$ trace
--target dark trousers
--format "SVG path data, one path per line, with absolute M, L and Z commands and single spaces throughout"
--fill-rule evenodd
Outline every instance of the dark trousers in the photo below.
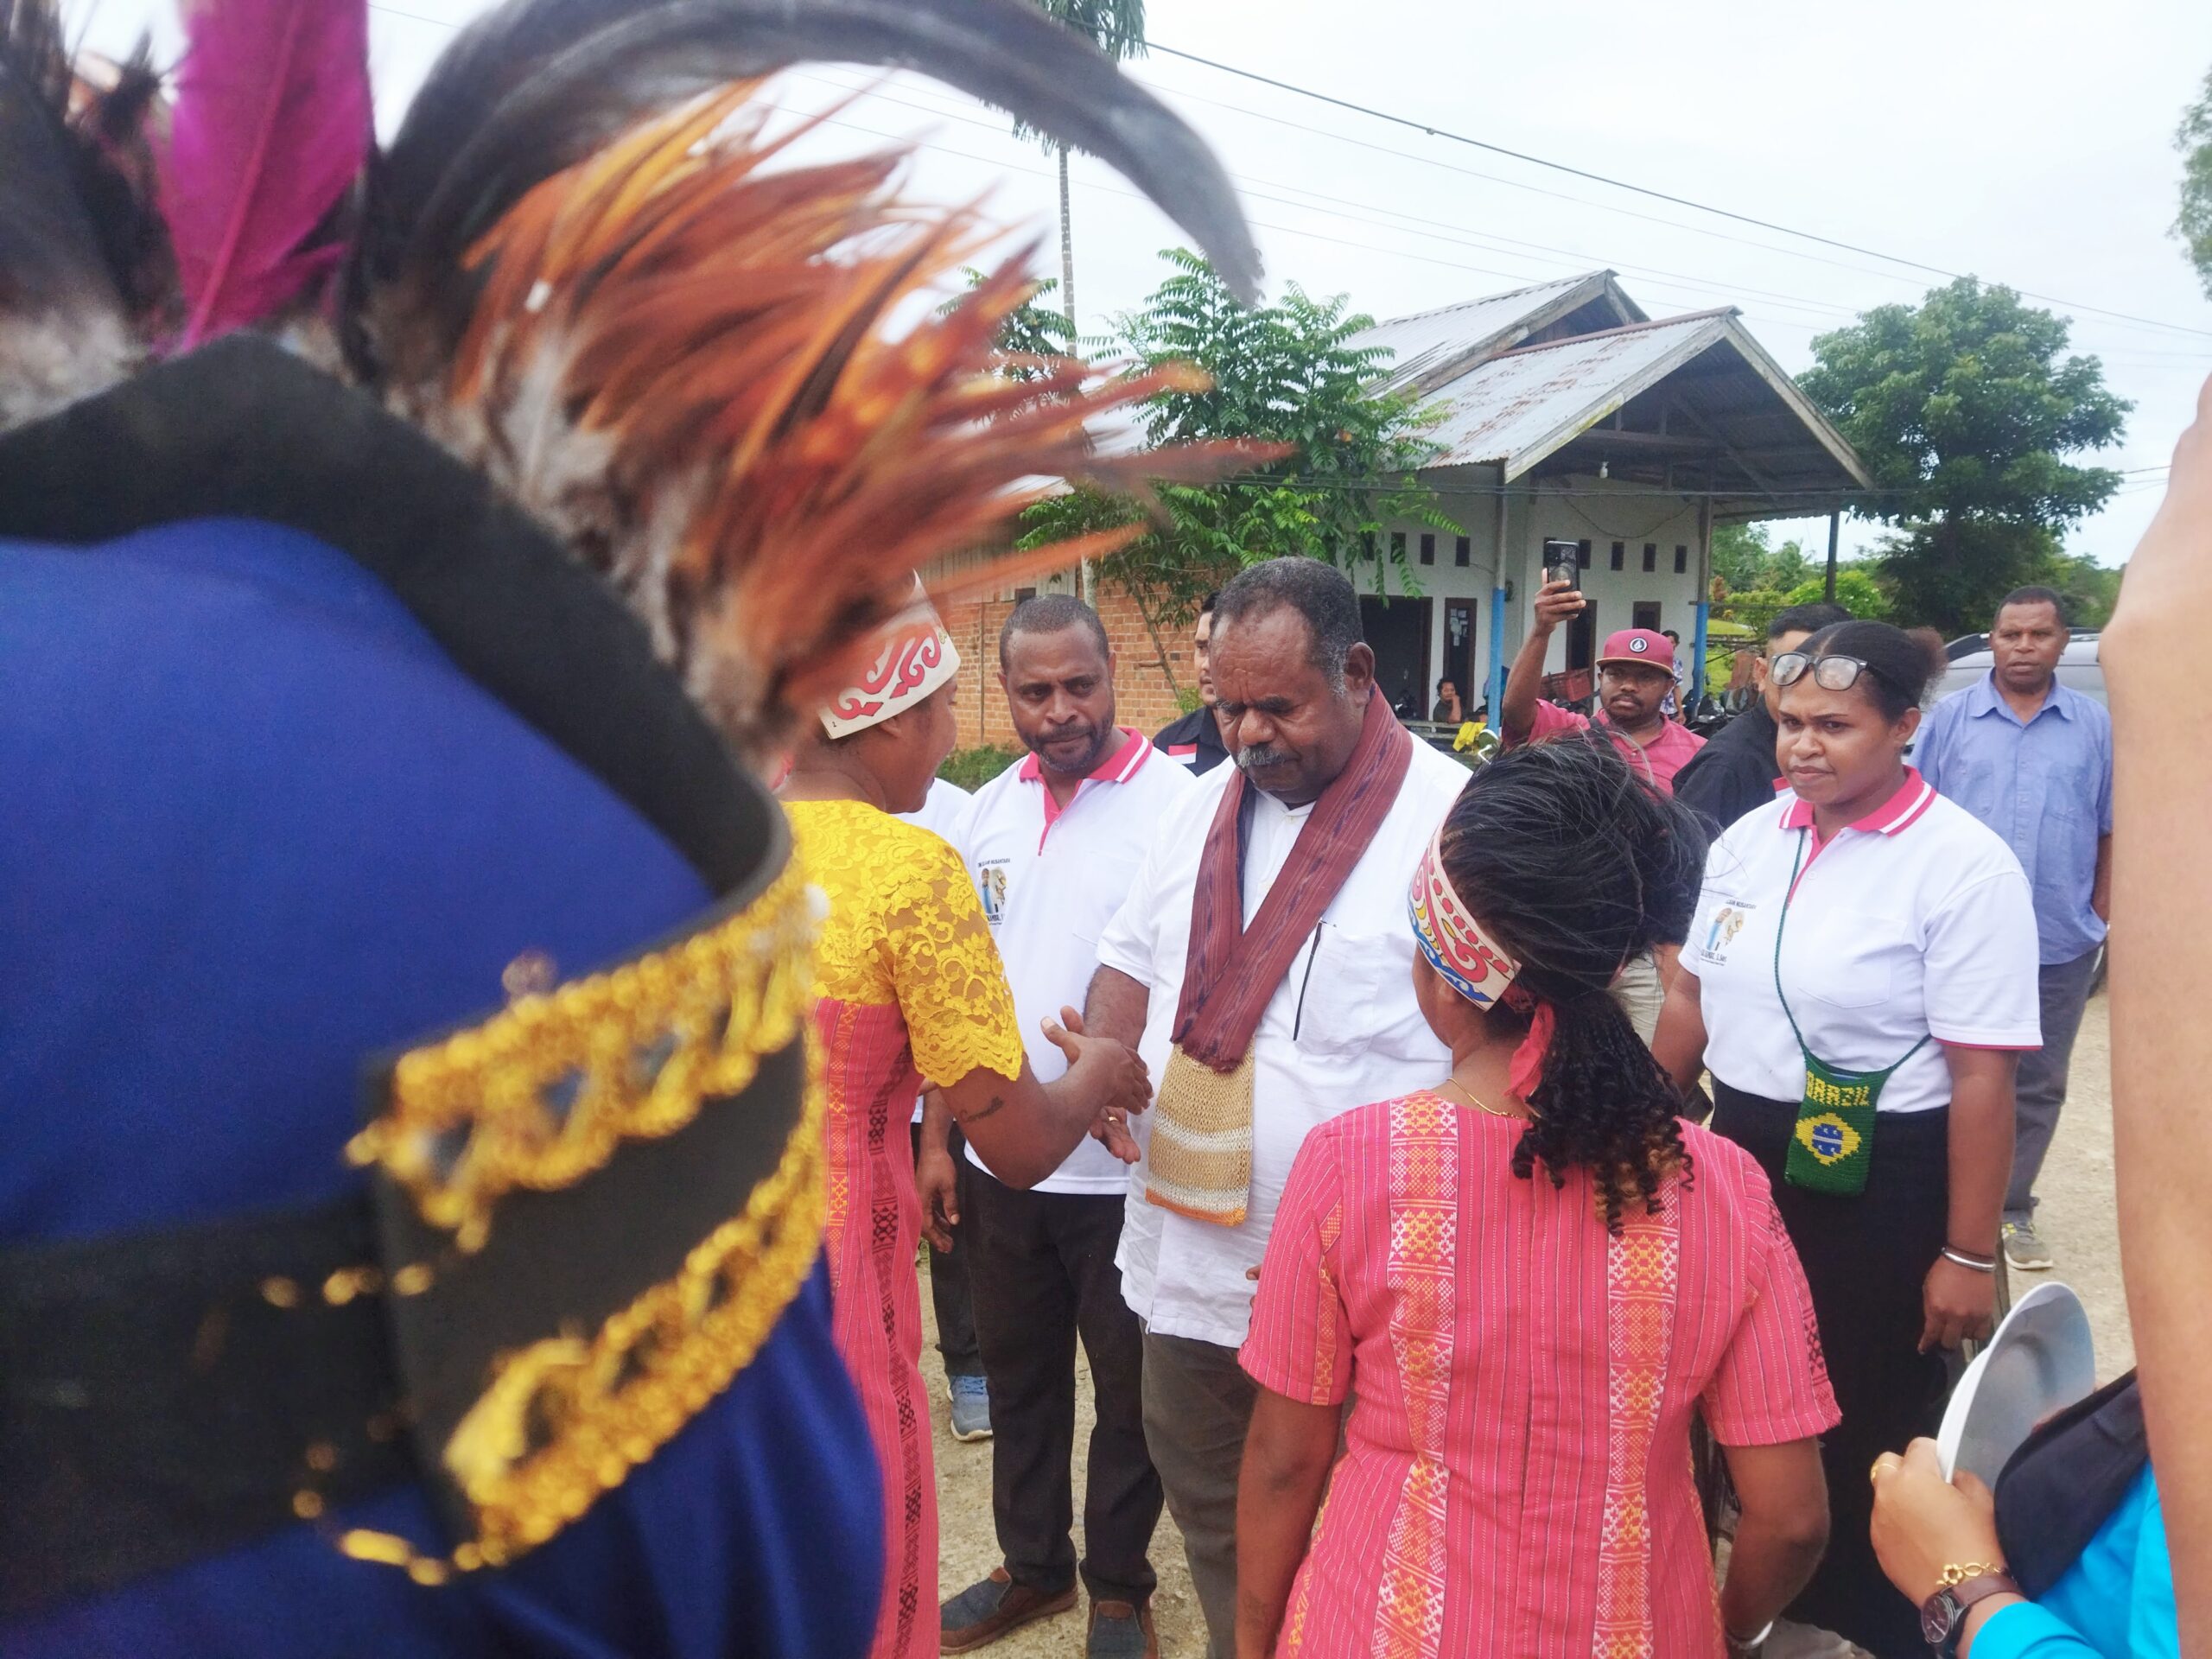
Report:
M 1259 1390 L 1238 1363 L 1236 1348 L 1149 1332 L 1144 1338 L 1144 1422 L 1164 1487 L 1167 1504 L 1183 1535 L 1189 1569 L 1209 1633 L 1208 1659 L 1227 1659 L 1234 1654 L 1236 1596 L 1236 1499 L 1243 1447 Z
M 969 1247 L 964 1241 L 969 1228 L 964 1222 L 952 1229 L 953 1249 L 949 1252 L 929 1251 L 931 1294 L 938 1336 L 938 1345 L 947 1379 L 984 1375 L 973 1317 L 968 1267 Z M 949 1147 L 956 1170 L 956 1209 L 965 1217 L 972 1167 L 964 1157 L 964 1138 L 957 1124 L 949 1130 Z M 919 1124 L 912 1128 L 912 1142 L 918 1157 Z
M 1156 1585 L 1147 1550 L 1162 1508 L 1161 1485 L 1147 1448 L 1143 1415 L 1143 1347 L 1140 1323 L 1124 1301 L 1115 1258 L 1125 1205 L 1123 1196 L 1018 1192 L 970 1165 L 965 1171 L 969 1284 L 992 1408 L 994 1520 L 1005 1564 L 1014 1582 L 1051 1594 L 1071 1586 L 1078 1567 L 1071 1537 L 1076 1344 L 1079 1335 L 1093 1378 L 1096 1421 L 1089 1440 L 1081 1576 L 1093 1599 L 1144 1603 Z
M 2067 1092 L 2071 1056 L 2100 954 L 2094 950 L 2071 962 L 2043 965 L 2038 971 L 2042 1048 L 2022 1055 L 2017 1073 L 2014 1157 L 2003 1214 L 2007 1221 L 2030 1221 L 2036 1202 L 2032 1190 L 2053 1136 Z
M 1804 1268 L 1841 1423 L 1821 1444 L 1832 1518 L 1828 1550 L 1814 1578 L 1787 1616 L 1843 1635 L 1883 1659 L 1913 1659 L 1925 1653 L 1916 1609 L 1880 1571 L 1869 1539 L 1872 1462 L 1883 1451 L 1901 1451 L 1913 1437 L 1936 1433 L 1948 1376 L 1942 1352 L 1916 1352 L 1924 1322 L 1923 1282 L 1945 1243 L 1948 1200 L 1948 1109 L 1878 1116 L 1867 1188 L 1853 1198 L 1806 1192 L 1788 1184 L 1783 1174 L 1797 1106 L 1745 1095 L 1715 1080 L 1713 1130 L 1751 1152 L 1770 1178 L 1779 1212 Z

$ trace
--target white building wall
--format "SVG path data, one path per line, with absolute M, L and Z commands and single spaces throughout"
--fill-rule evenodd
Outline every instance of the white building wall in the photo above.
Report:
M 1541 550 L 1546 538 L 1591 542 L 1591 563 L 1583 586 L 1595 608 L 1595 639 L 1631 625 L 1638 601 L 1658 606 L 1658 627 L 1674 629 L 1682 639 L 1686 659 L 1694 634 L 1702 560 L 1696 501 L 1593 477 L 1513 485 L 1501 494 L 1497 467 L 1439 468 L 1427 475 L 1442 511 L 1459 528 L 1445 531 L 1408 520 L 1389 526 L 1406 537 L 1406 571 L 1430 602 L 1428 683 L 1432 687 L 1446 663 L 1447 600 L 1470 601 L 1474 622 L 1473 685 L 1462 688 L 1471 704 L 1484 698 L 1491 674 L 1491 611 L 1503 518 L 1504 580 L 1511 589 L 1504 616 L 1503 650 L 1508 666 L 1526 633 L 1533 591 L 1541 581 Z M 1565 667 L 1566 633 L 1554 633 L 1547 667 L 1554 671 Z M 1376 575 L 1370 566 L 1357 574 L 1362 592 L 1376 592 Z M 1434 564 L 1420 563 L 1423 535 L 1434 536 Z M 1463 533 L 1469 540 L 1469 564 L 1456 563 L 1456 538 Z M 1611 545 L 1623 543 L 1623 569 L 1611 569 Z M 1654 546 L 1653 570 L 1642 567 L 1645 543 Z M 1387 578 L 1391 594 L 1402 591 L 1395 569 Z M 1675 570 L 1676 548 L 1684 549 L 1682 572 Z
M 1656 497 L 1643 488 L 1588 477 L 1548 487 L 1533 502 L 1525 575 L 1516 577 L 1516 599 L 1541 581 L 1537 563 L 1543 540 L 1553 537 L 1591 543 L 1591 564 L 1583 575 L 1583 587 L 1594 611 L 1594 640 L 1599 644 L 1609 632 L 1632 626 L 1638 601 L 1657 606 L 1656 628 L 1671 628 L 1681 637 L 1686 657 L 1694 632 L 1701 559 L 1697 505 L 1676 497 Z M 1546 667 L 1554 672 L 1566 667 L 1566 635 L 1562 630 L 1554 633 Z M 1507 652 L 1516 651 L 1527 626 L 1524 606 L 1518 628 L 1509 614 Z M 1611 548 L 1617 542 L 1623 547 L 1622 569 L 1611 569 Z M 1654 549 L 1652 570 L 1643 569 L 1646 545 Z M 1677 550 L 1681 550 L 1683 570 L 1676 572 Z

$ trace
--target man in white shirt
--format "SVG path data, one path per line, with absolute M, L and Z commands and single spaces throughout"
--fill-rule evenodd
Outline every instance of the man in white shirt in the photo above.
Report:
M 1216 607 L 1211 671 L 1231 758 L 1163 818 L 1125 904 L 1099 942 L 1100 969 L 1085 1006 L 1085 1027 L 1138 1042 L 1156 1084 L 1157 1107 L 1135 1123 L 1146 1154 L 1131 1175 L 1120 1255 L 1124 1294 L 1145 1324 L 1145 1428 L 1170 1508 L 1181 1530 L 1217 1659 L 1234 1650 L 1236 1488 L 1255 1387 L 1237 1366 L 1256 1269 L 1292 1160 L 1308 1130 L 1345 1110 L 1436 1083 L 1450 1065 L 1416 1006 L 1405 894 L 1419 857 L 1468 777 L 1460 765 L 1408 737 L 1375 690 L 1375 656 L 1361 638 L 1357 597 L 1343 574 L 1320 562 L 1291 557 L 1249 568 L 1222 591 Z
M 950 1430 L 956 1440 L 967 1443 L 989 1440 L 992 1432 L 987 1386 L 972 1315 L 967 1275 L 968 1250 L 961 1228 L 948 1223 L 931 1239 L 929 1278 L 940 1355 L 948 1383 Z M 897 815 L 904 821 L 928 830 L 951 843 L 971 799 L 969 791 L 941 777 L 932 779 L 924 807 L 916 812 Z M 912 1112 L 912 1144 L 918 1166 L 924 1103 L 918 1098 Z M 949 1129 L 949 1152 L 957 1173 L 964 1141 L 956 1124 Z M 963 1194 L 956 1188 L 952 1212 L 957 1214 Z
M 1147 1554 L 1163 1499 L 1144 1439 L 1141 1328 L 1124 1298 L 1116 1259 L 1128 1179 L 1124 1164 L 1102 1143 L 1089 1141 L 1031 1191 L 1002 1185 L 970 1147 L 958 1205 L 976 1324 L 992 1402 L 994 1513 L 1003 1564 L 941 1607 L 941 1651 L 964 1654 L 1074 1605 L 1078 1565 L 1072 1541 L 1071 1458 L 1076 1414 L 1075 1347 L 1080 1335 L 1093 1379 L 1096 1420 L 1088 1446 L 1082 1579 L 1092 1601 L 1087 1649 L 1094 1656 L 1157 1656 L 1149 1601 L 1156 1580 Z M 1115 725 L 1114 657 L 1096 612 L 1073 598 L 1048 595 L 1018 606 L 1000 636 L 1000 677 L 1013 726 L 1030 753 L 979 791 L 950 836 L 972 873 L 1012 988 L 1033 1070 L 1048 1082 L 1065 1065 L 1039 1023 L 1082 1001 L 1097 962 L 1097 938 L 1122 906 L 1154 827 L 1199 786 L 1138 732 Z M 940 1148 L 945 1118 L 937 1107 L 926 1116 L 917 1179 L 931 1222 L 943 1219 L 953 1172 Z

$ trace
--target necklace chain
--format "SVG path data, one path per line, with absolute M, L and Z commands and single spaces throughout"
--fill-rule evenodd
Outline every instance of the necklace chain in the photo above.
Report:
M 1446 1078 L 1444 1088 L 1456 1090 L 1467 1103 L 1485 1114 L 1497 1117 L 1514 1118 L 1522 1115 L 1516 1112 L 1491 1106 L 1477 1096 L 1454 1077 Z

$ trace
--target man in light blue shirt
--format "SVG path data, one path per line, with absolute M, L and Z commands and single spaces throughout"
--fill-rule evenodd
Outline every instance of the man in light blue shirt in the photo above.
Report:
M 2023 1056 L 2018 1074 L 2015 1152 L 2002 1228 L 2006 1258 L 2013 1268 L 2040 1271 L 2053 1264 L 2033 1225 L 2033 1188 L 2065 1097 L 2071 1052 L 2106 931 L 2112 819 L 2112 731 L 2104 707 L 2056 682 L 2056 671 L 2069 639 L 2060 595 L 2046 587 L 2016 589 L 2001 602 L 1990 637 L 1994 665 L 1990 677 L 1936 704 L 1923 723 L 1915 763 L 1928 782 L 2004 837 L 2017 855 L 2032 888 L 2039 944 L 2043 1048 Z

